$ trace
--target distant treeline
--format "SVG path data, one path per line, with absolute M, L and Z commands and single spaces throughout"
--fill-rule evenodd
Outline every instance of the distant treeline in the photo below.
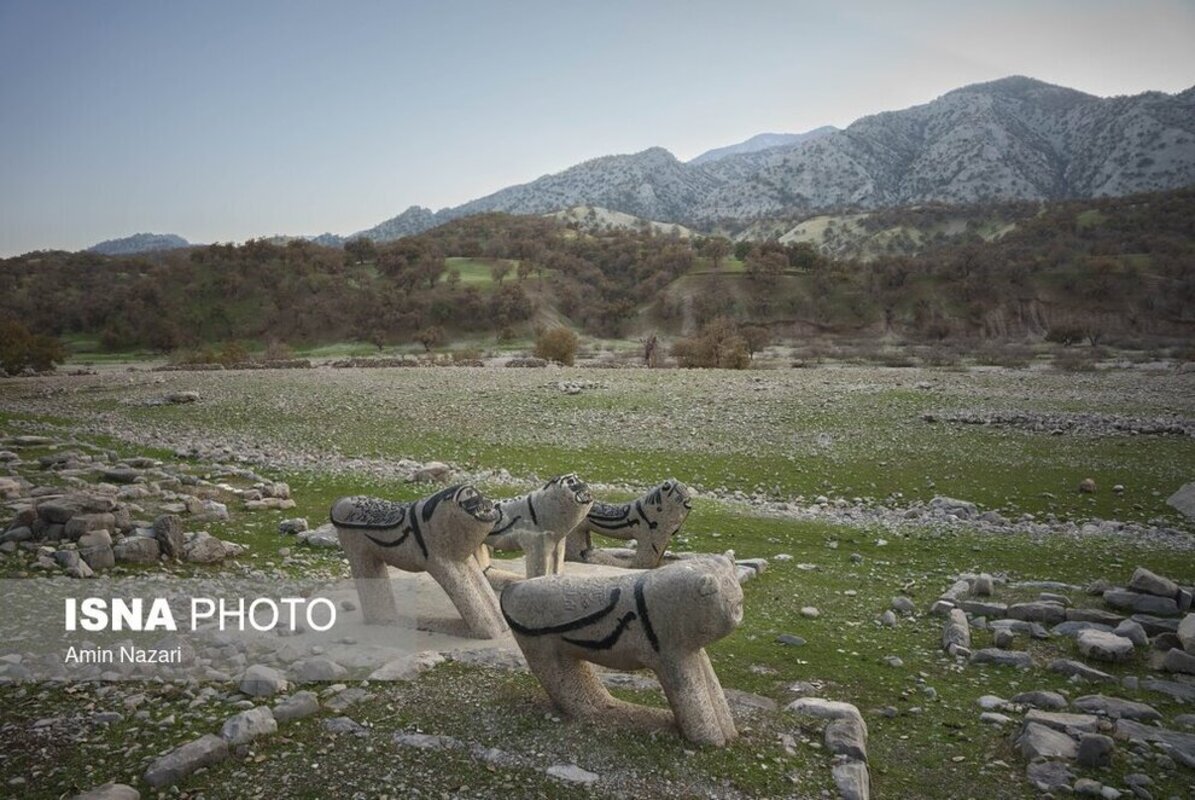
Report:
M 828 332 L 872 330 L 925 339 L 1018 337 L 1026 334 L 1097 338 L 1103 334 L 1182 336 L 1195 324 L 1195 189 L 1114 199 L 1009 207 L 1003 218 L 1017 220 L 1011 231 L 992 243 L 971 232 L 930 239 L 916 255 L 878 258 L 866 263 L 829 259 L 805 244 L 741 243 L 715 237 L 687 240 L 637 230 L 590 233 L 544 218 L 490 214 L 470 217 L 384 245 L 358 239 L 337 250 L 299 240 L 276 246 L 261 240 L 135 256 L 46 251 L 0 260 L 0 319 L 19 322 L 36 334 L 97 336 L 111 350 L 141 347 L 164 352 L 211 342 L 250 340 L 304 344 L 357 339 L 381 344 L 437 339 L 427 331 L 513 336 L 541 308 L 552 309 L 589 334 L 617 337 L 633 325 L 679 326 L 686 314 L 699 323 L 723 316 L 766 324 L 797 318 Z M 493 281 L 463 281 L 447 257 L 464 257 L 493 267 Z M 885 210 L 884 224 L 907 217 L 910 227 L 947 212 L 933 208 Z M 998 206 L 971 209 L 975 220 L 1001 216 Z M 733 256 L 745 264 L 746 274 L 722 275 Z M 676 292 L 678 278 L 692 274 L 690 291 Z

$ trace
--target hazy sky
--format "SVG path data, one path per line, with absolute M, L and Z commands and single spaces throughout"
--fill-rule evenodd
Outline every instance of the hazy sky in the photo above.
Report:
M 1071 0 L 840 3 L 784 1 L 572 2 L 428 0 L 424 2 L 0 1 L 0 256 L 44 248 L 74 249 L 140 231 L 175 232 L 195 242 L 228 241 L 269 234 L 353 233 L 419 203 L 438 210 L 597 156 L 664 145 L 681 159 L 767 131 L 802 131 L 828 123 L 844 127 L 862 115 L 919 104 L 968 83 L 1022 74 L 1100 95 L 1179 91 L 1195 84 L 1195 2 Z

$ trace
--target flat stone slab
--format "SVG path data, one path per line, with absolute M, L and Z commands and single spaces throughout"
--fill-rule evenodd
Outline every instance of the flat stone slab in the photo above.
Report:
M 1167 695 L 1178 701 L 1191 703 L 1195 702 L 1195 685 L 1169 680 L 1146 677 L 1141 682 L 1141 686 L 1147 690 Z
M 1032 667 L 1032 659 L 1029 653 L 1022 651 L 1003 650 L 998 648 L 987 648 L 976 651 L 970 658 L 970 664 L 992 664 L 1002 666 L 1010 666 L 1021 669 L 1026 669 Z
M 546 775 L 568 783 L 584 785 L 596 783 L 599 779 L 599 775 L 584 769 L 574 764 L 559 764 L 550 766 L 546 770 Z
M 144 776 L 144 780 L 152 787 L 159 788 L 176 783 L 200 768 L 213 765 L 226 759 L 230 753 L 227 742 L 219 736 L 207 734 L 175 749 L 151 763 Z
M 829 752 L 837 756 L 845 756 L 858 761 L 867 761 L 866 743 L 867 739 L 867 730 L 861 719 L 853 716 L 845 716 L 833 720 L 827 724 L 824 733 L 824 744 Z
M 1121 719 L 1115 724 L 1115 736 L 1124 739 L 1166 743 L 1170 748 L 1169 754 L 1177 761 L 1190 768 L 1195 768 L 1195 734 L 1175 731 L 1142 724 L 1131 720 Z
M 1078 633 L 1077 641 L 1080 652 L 1085 656 L 1097 660 L 1116 663 L 1130 660 L 1134 653 L 1134 646 L 1132 641 L 1113 633 L 1096 630 L 1085 630 Z
M 1040 758 L 1054 759 L 1058 758 L 1073 760 L 1077 757 L 1078 746 L 1075 740 L 1066 734 L 1041 724 L 1027 721 L 1016 744 L 1024 757 L 1029 760 Z
M 1083 733 L 1095 733 L 1098 729 L 1098 719 L 1095 715 L 1045 711 L 1038 709 L 1030 709 L 1025 716 L 1026 722 L 1032 722 L 1046 726 L 1062 732 L 1075 731 Z
M 1180 612 L 1175 598 L 1164 597 L 1122 589 L 1111 589 L 1103 593 L 1104 602 L 1111 606 L 1133 612 L 1154 615 L 1175 615 Z
M 1076 708 L 1091 714 L 1099 714 L 1114 719 L 1124 718 L 1140 721 L 1154 721 L 1162 718 L 1161 713 L 1147 704 L 1116 697 L 1097 694 L 1079 697 L 1073 703 Z
M 1087 680 L 1096 681 L 1105 681 L 1110 682 L 1116 680 L 1113 676 L 1107 673 L 1088 666 L 1080 662 L 1068 659 L 1056 659 L 1049 664 L 1049 670 L 1065 675 L 1077 675 Z
M 832 775 L 842 800 L 868 800 L 870 796 L 870 778 L 868 768 L 864 762 L 849 760 L 836 763 L 832 768 Z
M 1128 588 L 1136 592 L 1150 594 L 1166 598 L 1174 598 L 1178 596 L 1179 586 L 1173 580 L 1156 574 L 1149 570 L 1139 566 L 1134 572 L 1130 580 Z
M 862 723 L 863 719 L 857 707 L 849 703 L 812 697 L 806 697 L 798 699 L 786 706 L 786 710 L 801 715 L 827 720 L 832 720 L 842 718 L 856 718 Z M 864 730 L 866 733 L 866 726 L 864 722 Z
M 1046 710 L 1059 710 L 1067 707 L 1067 701 L 1061 694 L 1052 691 L 1034 690 L 1015 695 L 1011 698 L 1011 702 Z
M 1176 491 L 1166 500 L 1167 504 L 1174 508 L 1190 519 L 1195 519 L 1195 482 L 1191 482 L 1182 486 Z
M 1058 603 L 1041 601 L 1019 603 L 1008 606 L 1007 614 L 1010 618 L 1025 621 L 1044 623 L 1052 625 L 1066 620 L 1066 607 Z

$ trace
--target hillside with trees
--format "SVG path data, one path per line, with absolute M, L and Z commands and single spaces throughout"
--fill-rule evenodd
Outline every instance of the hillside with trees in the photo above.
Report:
M 127 256 L 42 251 L 0 261 L 0 318 L 38 335 L 97 338 L 108 350 L 149 349 L 160 353 L 231 341 L 311 344 L 354 340 L 384 345 L 419 342 L 428 350 L 462 337 L 526 338 L 547 317 L 592 336 L 689 335 L 720 318 L 764 331 L 767 338 L 797 340 L 810 335 L 890 336 L 909 340 L 975 342 L 1037 337 L 1098 342 L 1117 336 L 1143 340 L 1190 336 L 1195 322 L 1195 189 L 1128 197 L 1009 207 L 893 209 L 874 215 L 859 225 L 904 226 L 919 238 L 920 248 L 862 259 L 833 257 L 811 243 L 783 235 L 760 243 L 715 237 L 678 238 L 645 230 L 592 231 L 545 217 L 482 213 L 383 245 L 359 238 L 334 249 L 299 239 L 278 245 L 262 240 Z M 963 222 L 950 237 L 926 234 L 946 218 Z M 1003 220 L 999 235 L 990 235 L 994 218 Z

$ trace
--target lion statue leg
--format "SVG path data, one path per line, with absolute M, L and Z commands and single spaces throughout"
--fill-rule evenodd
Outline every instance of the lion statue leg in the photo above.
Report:
M 708 662 L 702 650 L 682 654 L 678 653 L 669 659 L 662 659 L 657 674 L 675 716 L 677 726 L 684 737 L 694 743 L 723 746 L 729 741 L 718 712 L 711 704 L 711 688 L 706 672 Z
M 589 664 L 552 648 L 542 648 L 542 653 L 527 658 L 530 669 L 543 686 L 555 706 L 567 716 L 577 718 L 593 717 L 608 709 L 620 705 L 618 701 L 608 692 Z
M 339 538 L 348 560 L 358 594 L 366 624 L 393 624 L 399 620 L 386 565 L 371 542 L 354 532 L 340 533 Z
M 427 571 L 444 590 L 471 632 L 478 638 L 495 638 L 505 632 L 507 628 L 495 595 L 476 559 L 471 556 L 462 561 L 457 561 L 432 557 L 428 560 Z

